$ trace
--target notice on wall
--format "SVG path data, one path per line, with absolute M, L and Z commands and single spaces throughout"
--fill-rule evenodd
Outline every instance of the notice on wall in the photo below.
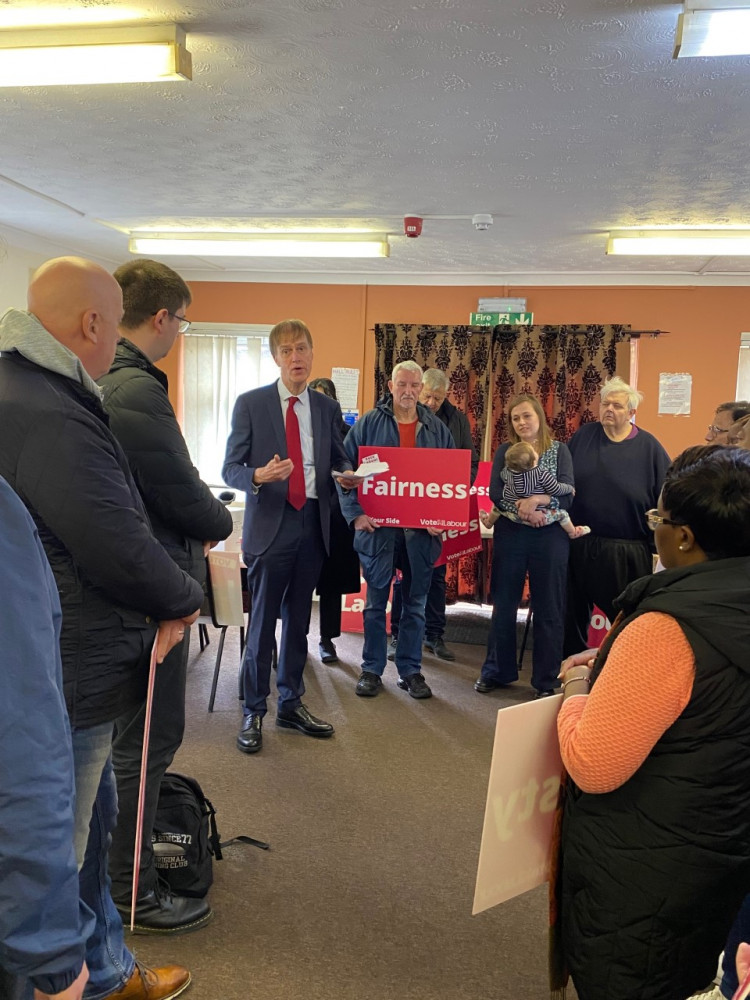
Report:
M 658 411 L 659 415 L 690 415 L 691 408 L 692 375 L 685 373 L 659 373 L 659 396 Z
M 331 372 L 331 378 L 336 388 L 337 395 L 342 411 L 356 411 L 358 406 L 358 394 L 360 370 L 356 368 L 334 367 Z

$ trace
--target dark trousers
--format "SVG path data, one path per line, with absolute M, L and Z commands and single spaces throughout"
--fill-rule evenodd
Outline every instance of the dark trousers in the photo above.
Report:
M 271 665 L 277 618 L 282 618 L 282 629 L 277 668 L 278 707 L 284 711 L 299 707 L 305 689 L 302 677 L 307 654 L 307 642 L 312 594 L 319 576 L 325 553 L 317 500 L 308 500 L 299 512 L 287 503 L 279 531 L 268 549 L 260 555 L 243 554 L 248 572 L 248 587 L 252 597 L 252 604 L 248 636 L 242 668 L 242 684 L 244 695 L 244 713 L 265 715 L 270 686 Z
M 424 633 L 426 641 L 435 641 L 443 637 L 446 625 L 446 563 L 433 568 L 430 587 L 428 592 L 425 610 L 425 629 Z M 391 635 L 395 640 L 398 636 L 403 600 L 409 600 L 408 586 L 406 579 L 394 581 L 391 614 Z M 402 590 L 406 586 L 406 591 L 402 594 Z
M 604 538 L 592 535 L 587 535 L 571 544 L 568 568 L 567 599 L 563 655 L 567 657 L 588 648 L 588 629 L 594 604 L 598 606 L 612 623 L 616 614 L 613 602 L 633 580 L 652 573 L 652 555 L 649 545 L 643 541 Z
M 533 616 L 532 686 L 538 691 L 554 689 L 559 686 L 558 676 L 561 660 L 565 606 L 565 584 L 570 540 L 558 523 L 535 529 L 500 516 L 494 528 L 492 586 L 493 611 L 488 642 L 488 654 L 481 672 L 482 678 L 500 684 L 508 684 L 518 679 L 516 646 L 517 630 L 517 610 L 522 598 L 525 578 L 528 572 Z
M 28 980 L 14 975 L 6 971 L 0 967 L 0 1000 L 23 1000 L 24 995 L 30 996 L 32 988 Z
M 342 594 L 325 591 L 319 596 L 319 633 L 321 640 L 339 637 L 341 633 L 341 614 Z
M 161 781 L 183 739 L 185 720 L 185 693 L 190 630 L 186 627 L 186 635 L 182 642 L 175 646 L 156 669 L 146 782 L 139 882 L 139 897 L 153 889 L 157 881 L 151 837 L 157 809 Z M 112 750 L 112 759 L 117 783 L 118 817 L 109 853 L 109 870 L 112 882 L 112 897 L 119 903 L 129 904 L 132 890 L 134 845 L 145 714 L 145 702 L 116 719 Z

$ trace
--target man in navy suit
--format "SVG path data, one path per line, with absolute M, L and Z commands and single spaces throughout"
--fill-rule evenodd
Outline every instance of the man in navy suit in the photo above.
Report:
M 301 701 L 305 689 L 302 676 L 307 654 L 307 633 L 312 595 L 329 542 L 331 471 L 352 469 L 343 445 L 340 427 L 342 419 L 339 404 L 323 394 L 308 391 L 307 384 L 314 356 L 310 330 L 300 320 L 286 320 L 276 325 L 269 334 L 270 349 L 281 373 L 278 382 L 244 393 L 236 401 L 222 476 L 228 485 L 247 492 L 242 544 L 252 608 L 243 666 L 244 718 L 236 744 L 245 753 L 256 753 L 262 748 L 262 722 L 270 689 L 271 663 L 277 617 L 282 618 L 282 633 L 277 672 L 278 703 L 276 724 L 315 737 L 331 737 L 334 727 L 312 716 Z M 347 475 L 340 480 L 345 488 L 356 486 L 359 480 Z

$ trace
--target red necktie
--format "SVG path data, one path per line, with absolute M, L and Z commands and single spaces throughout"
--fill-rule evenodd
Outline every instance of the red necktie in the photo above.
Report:
M 297 510 L 301 509 L 306 501 L 305 478 L 299 424 L 294 405 L 299 402 L 298 397 L 293 395 L 289 397 L 286 418 L 286 429 L 287 457 L 293 461 L 293 470 L 288 481 L 288 502 Z

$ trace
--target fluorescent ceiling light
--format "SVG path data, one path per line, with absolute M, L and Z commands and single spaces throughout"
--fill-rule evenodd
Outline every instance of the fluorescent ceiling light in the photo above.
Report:
M 711 0 L 698 1 L 701 9 L 687 9 L 679 16 L 673 58 L 697 57 L 733 56 L 750 54 L 750 9 L 747 5 L 747 0 L 742 0 L 742 7 L 730 0 L 718 0 L 717 9 L 712 9 Z
M 144 235 L 132 233 L 129 246 L 131 253 L 161 256 L 278 257 L 346 258 L 387 257 L 390 249 L 386 236 L 382 234 L 353 235 L 345 234 L 332 235 L 324 234 L 259 234 L 235 233 L 183 235 L 178 238 L 175 233 L 160 235 L 151 233 Z
M 85 27 L 0 31 L 0 87 L 29 87 L 38 86 L 144 82 L 164 82 L 172 80 L 190 80 L 192 76 L 191 56 L 185 47 L 185 32 L 175 24 L 127 27 Z
M 750 230 L 628 230 L 610 233 L 606 254 L 619 255 L 664 256 L 701 256 L 705 257 L 750 255 Z
M 48 6 L 24 7 L 9 9 L 5 7 L 0 7 L 0 28 L 40 28 L 53 26 L 116 23 L 121 24 L 137 22 L 144 19 L 144 13 L 132 7 L 119 6 L 108 8 L 101 6 L 84 7 L 69 5 L 67 6 Z

